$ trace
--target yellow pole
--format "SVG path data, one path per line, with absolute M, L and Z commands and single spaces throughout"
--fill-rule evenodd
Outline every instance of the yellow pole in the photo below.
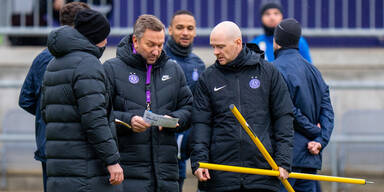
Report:
M 243 128 L 247 133 L 255 144 L 266 160 L 272 168 L 273 170 L 278 171 L 278 166 L 264 146 L 257 136 L 255 136 L 249 127 L 249 126 L 244 118 L 238 110 L 235 105 L 231 104 L 229 107 L 232 112 L 237 119 L 240 123 Z M 289 192 L 294 192 L 294 190 L 290 184 L 285 178 L 283 181 L 282 179 L 282 183 L 287 190 Z
M 115 119 L 115 122 L 116 124 L 120 124 L 125 126 L 131 129 L 131 126 L 128 124 L 118 119 Z
M 199 167 L 202 168 L 211 169 L 209 170 L 225 171 L 241 173 L 248 174 L 253 174 L 269 176 L 279 176 L 279 171 L 271 170 L 260 169 L 254 168 L 250 168 L 234 166 L 223 165 L 207 163 L 199 162 Z M 372 182 L 368 182 L 364 179 L 350 178 L 342 177 L 338 177 L 322 175 L 309 174 L 297 173 L 293 172 L 289 174 L 289 178 L 301 179 L 310 180 L 326 181 L 331 182 L 347 183 L 354 184 L 363 184 L 370 183 Z

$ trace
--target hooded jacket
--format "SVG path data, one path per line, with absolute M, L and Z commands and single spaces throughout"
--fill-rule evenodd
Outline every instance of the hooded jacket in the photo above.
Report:
M 258 50 L 244 46 L 237 58 L 225 65 L 220 65 L 217 61 L 203 73 L 197 84 L 194 96 L 191 137 L 192 143 L 191 163 L 193 172 L 198 168 L 198 162 L 205 162 L 236 166 L 271 169 L 269 165 L 245 131 L 229 109 L 229 104 L 234 104 L 242 114 L 250 126 L 252 130 L 259 138 L 278 165 L 290 171 L 293 134 L 292 103 L 290 99 L 288 90 L 284 81 L 277 69 L 263 59 Z M 280 181 L 274 177 L 242 174 L 218 171 L 210 171 L 210 180 L 199 183 L 199 189 L 210 191 L 227 191 L 238 190 L 242 188 L 255 190 L 262 189 L 278 191 L 280 187 Z
M 115 187 L 109 184 L 109 176 L 106 166 L 118 163 L 120 157 L 115 139 L 115 128 L 112 120 L 110 100 L 107 90 L 105 73 L 98 58 L 102 55 L 102 50 L 88 41 L 85 37 L 72 27 L 65 26 L 51 32 L 48 37 L 48 49 L 55 58 L 48 64 L 43 83 L 41 107 L 43 120 L 46 124 L 46 139 L 47 173 L 48 177 L 47 190 L 51 192 L 59 191 L 66 192 L 71 191 L 90 192 L 101 191 L 99 192 L 114 191 Z
M 150 127 L 146 131 L 139 133 L 134 132 L 129 128 L 122 126 L 117 126 L 117 132 L 119 143 L 119 149 L 122 157 L 121 162 L 124 172 L 125 179 L 123 183 L 124 191 L 132 190 L 141 192 L 152 191 L 169 191 L 173 192 L 178 190 L 177 144 L 175 138 L 175 132 L 181 132 L 189 127 L 192 104 L 192 94 L 186 83 L 185 77 L 181 68 L 174 62 L 169 60 L 163 51 L 152 68 L 150 89 L 151 93 L 151 111 L 154 113 L 179 118 L 179 125 L 176 129 L 172 128 L 166 128 L 161 131 L 156 127 Z M 146 79 L 147 67 L 146 60 L 139 54 L 133 53 L 132 36 L 126 36 L 119 44 L 117 50 L 117 57 L 106 61 L 104 65 L 111 87 L 114 110 L 116 118 L 130 124 L 132 116 L 143 116 L 146 106 Z

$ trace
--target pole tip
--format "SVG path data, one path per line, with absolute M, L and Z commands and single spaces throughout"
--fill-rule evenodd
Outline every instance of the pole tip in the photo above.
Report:
M 372 181 L 366 181 L 366 184 L 374 184 L 374 182 Z
M 234 109 L 235 105 L 234 104 L 230 104 L 229 107 L 230 110 Z

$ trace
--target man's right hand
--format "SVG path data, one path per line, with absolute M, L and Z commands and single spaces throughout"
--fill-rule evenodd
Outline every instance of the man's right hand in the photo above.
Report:
M 142 117 L 138 116 L 133 116 L 131 120 L 131 126 L 133 131 L 138 133 L 146 131 L 150 126 L 150 124 L 146 123 Z
M 199 181 L 206 181 L 210 179 L 209 170 L 204 168 L 199 168 L 195 171 L 194 175 L 198 178 Z
M 321 144 L 320 143 L 315 141 L 312 141 L 307 144 L 307 148 L 311 154 L 316 155 L 318 155 L 320 152 L 322 148 Z
M 119 164 L 118 163 L 116 164 L 107 166 L 108 171 L 110 175 L 110 179 L 109 180 L 110 184 L 115 185 L 121 184 L 123 182 L 124 178 L 123 170 Z

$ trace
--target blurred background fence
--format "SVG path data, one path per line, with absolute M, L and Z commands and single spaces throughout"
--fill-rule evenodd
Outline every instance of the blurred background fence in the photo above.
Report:
M 313 46 L 329 46 L 341 44 L 344 46 L 352 44 L 356 46 L 378 46 L 383 45 L 384 27 L 384 17 L 383 13 L 384 5 L 384 0 L 281 0 L 280 2 L 283 8 L 285 17 L 294 17 L 303 25 L 303 34 L 309 38 L 309 43 Z M 244 37 L 249 40 L 254 36 L 262 33 L 259 11 L 261 4 L 267 0 L 81 0 L 89 3 L 93 9 L 99 10 L 108 17 L 112 25 L 111 35 L 125 35 L 131 32 L 135 21 L 139 15 L 144 13 L 153 14 L 160 18 L 165 24 L 169 24 L 171 18 L 174 12 L 180 9 L 187 9 L 194 13 L 197 23 L 198 44 L 207 42 L 206 38 L 214 25 L 223 20 L 230 20 L 236 22 L 242 29 Z M 55 2 L 63 0 L 0 0 L 2 5 L 0 9 L 0 34 L 15 35 L 46 35 L 55 27 L 59 26 L 58 17 L 58 11 L 54 8 Z

